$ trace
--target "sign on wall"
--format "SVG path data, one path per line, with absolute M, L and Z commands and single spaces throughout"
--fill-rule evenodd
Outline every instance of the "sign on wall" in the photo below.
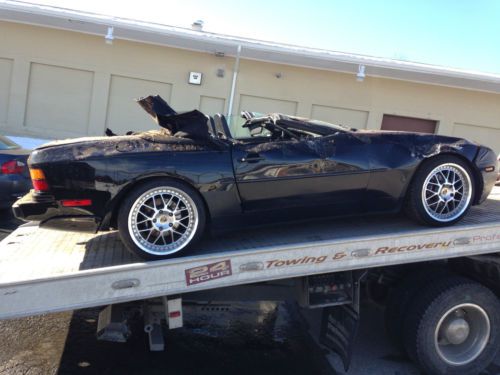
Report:
M 201 85 L 202 77 L 202 73 L 198 72 L 190 72 L 189 77 L 189 81 L 187 81 L 191 84 L 197 85 Z

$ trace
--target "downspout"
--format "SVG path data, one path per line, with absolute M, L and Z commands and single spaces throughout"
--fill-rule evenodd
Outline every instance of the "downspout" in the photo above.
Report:
M 233 107 L 235 91 L 237 79 L 239 68 L 240 56 L 242 48 L 241 45 L 238 45 L 236 59 L 234 67 L 232 84 L 231 89 L 229 100 L 227 118 L 228 125 L 232 124 L 231 123 L 231 118 Z

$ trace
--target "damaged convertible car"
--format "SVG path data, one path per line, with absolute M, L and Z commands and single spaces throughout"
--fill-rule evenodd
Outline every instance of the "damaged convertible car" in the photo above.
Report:
M 459 138 L 415 133 L 358 130 L 328 123 L 280 114 L 261 115 L 247 112 L 242 113 L 240 127 L 231 132 L 224 115 L 207 116 L 196 110 L 179 114 L 158 96 L 150 96 L 137 101 L 157 122 L 161 129 L 120 136 L 108 131 L 108 136 L 57 141 L 42 146 L 33 151 L 28 161 L 34 189 L 13 205 L 15 216 L 21 219 L 39 221 L 41 226 L 69 230 L 104 230 L 116 228 L 128 249 L 146 259 L 165 258 L 192 246 L 208 228 L 214 230 L 243 225 L 248 230 L 248 224 L 274 222 L 291 218 L 301 220 L 312 217 L 405 211 L 408 216 L 423 224 L 438 226 L 453 224 L 465 216 L 470 206 L 484 202 L 495 183 L 498 171 L 497 157 L 491 149 Z

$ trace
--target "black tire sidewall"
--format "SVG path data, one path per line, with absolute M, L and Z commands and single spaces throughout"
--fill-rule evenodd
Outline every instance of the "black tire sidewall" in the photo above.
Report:
M 407 209 L 410 215 L 419 221 L 429 225 L 438 226 L 444 226 L 451 225 L 461 220 L 467 213 L 471 206 L 474 199 L 476 185 L 475 184 L 475 179 L 471 169 L 467 163 L 458 157 L 451 155 L 444 155 L 435 157 L 425 162 L 417 172 L 412 182 Z M 421 196 L 424 183 L 430 172 L 437 167 L 443 164 L 447 164 L 450 163 L 457 164 L 465 170 L 469 177 L 471 184 L 471 198 L 468 205 L 462 214 L 453 220 L 444 222 L 439 221 L 433 218 L 426 212 Z
M 471 282 L 470 284 L 463 284 L 449 289 L 441 294 L 428 306 L 419 323 L 416 332 L 416 350 L 414 359 L 418 362 L 421 368 L 429 374 L 458 374 L 462 375 L 473 374 L 477 374 L 494 359 L 498 351 L 499 341 L 500 315 L 500 304 L 494 294 L 484 287 L 476 283 Z M 439 356 L 434 344 L 434 337 L 435 329 L 442 316 L 453 307 L 465 303 L 471 303 L 476 304 L 485 310 L 490 320 L 490 336 L 487 344 L 482 353 L 474 360 L 468 364 L 460 366 L 454 366 L 447 363 Z
M 117 223 L 120 237 L 122 241 L 126 246 L 128 250 L 142 258 L 142 259 L 151 260 L 165 259 L 177 256 L 182 253 L 184 253 L 200 239 L 205 229 L 206 221 L 206 212 L 204 203 L 198 192 L 187 184 L 168 178 L 157 178 L 159 179 L 150 180 L 139 185 L 129 192 L 122 202 L 119 209 Z M 198 212 L 198 225 L 193 237 L 187 245 L 177 252 L 166 255 L 156 255 L 148 253 L 137 246 L 133 240 L 129 232 L 128 223 L 128 216 L 133 205 L 138 198 L 146 192 L 152 189 L 161 187 L 170 187 L 178 189 L 190 196 L 194 203 Z
M 386 329 L 388 335 L 390 339 L 401 353 L 407 355 L 406 351 L 404 347 L 403 331 L 406 314 L 415 298 L 422 289 L 425 290 L 427 286 L 447 277 L 451 274 L 447 268 L 430 264 L 408 272 L 409 273 L 389 294 L 384 317 Z

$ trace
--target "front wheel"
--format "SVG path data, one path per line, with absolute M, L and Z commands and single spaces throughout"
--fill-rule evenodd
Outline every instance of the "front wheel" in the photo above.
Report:
M 438 156 L 425 162 L 417 172 L 413 180 L 408 193 L 406 204 L 406 213 L 412 218 L 422 223 L 430 225 L 439 226 L 450 225 L 460 220 L 464 217 L 471 205 L 474 192 L 474 177 L 468 165 L 463 161 L 455 156 Z
M 151 260 L 167 258 L 194 244 L 203 233 L 205 224 L 205 211 L 203 202 L 197 192 L 185 184 L 169 179 L 158 179 L 144 183 L 132 191 L 124 200 L 121 206 L 118 217 L 118 227 L 121 239 L 129 250 L 145 259 Z

